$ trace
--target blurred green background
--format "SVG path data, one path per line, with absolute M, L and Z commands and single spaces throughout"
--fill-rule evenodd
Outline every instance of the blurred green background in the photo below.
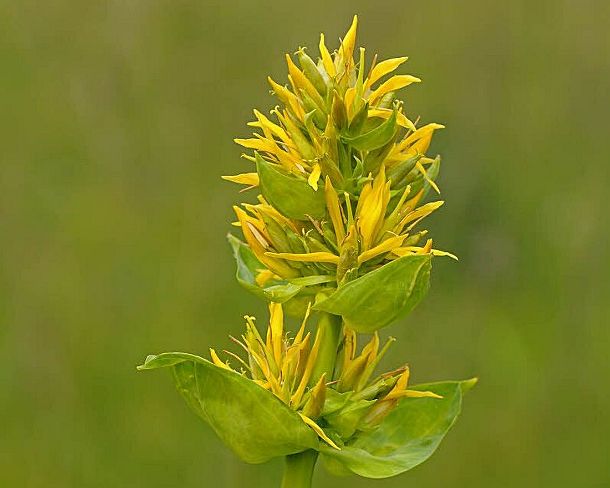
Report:
M 384 366 L 410 361 L 417 381 L 480 376 L 480 384 L 467 398 L 461 419 L 431 460 L 406 475 L 384 481 L 332 478 L 319 468 L 316 486 L 385 487 L 610 487 L 609 351 L 610 269 L 607 191 L 609 168 L 610 3 L 599 0 L 418 2 L 404 1 L 303 2 L 162 0 L 0 1 L 0 382 L 0 485 L 25 487 L 228 487 L 277 486 L 281 461 L 255 467 L 241 464 L 185 406 L 163 373 L 136 373 L 135 366 L 149 353 L 175 349 L 204 353 L 209 344 L 228 347 L 227 334 L 240 332 L 244 312 L 265 316 L 264 306 L 235 283 L 232 257 L 225 239 L 232 218 L 231 205 L 241 199 L 236 188 L 219 177 L 249 168 L 231 138 L 247 136 L 252 107 L 269 109 L 277 102 L 267 93 L 266 74 L 286 81 L 283 54 L 308 44 L 313 52 L 321 30 L 334 47 L 356 11 L 360 16 L 359 43 L 385 57 L 409 54 L 405 71 L 423 77 L 424 83 L 404 91 L 408 115 L 447 124 L 432 146 L 445 157 L 440 182 L 448 204 L 429 221 L 436 245 L 459 254 L 460 263 L 437 259 L 430 296 L 409 319 L 385 331 L 400 339 Z

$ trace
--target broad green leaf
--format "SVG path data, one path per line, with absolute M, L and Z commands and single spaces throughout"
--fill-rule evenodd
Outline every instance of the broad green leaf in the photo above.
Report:
M 191 408 L 204 420 L 208 423 L 224 443 L 229 447 L 244 461 L 250 463 L 262 463 L 274 457 L 283 456 L 318 447 L 318 436 L 301 420 L 299 416 L 270 392 L 259 386 L 249 379 L 235 372 L 223 369 L 200 357 L 184 353 L 165 353 L 155 356 L 148 356 L 144 364 L 138 368 L 142 370 L 168 367 L 172 368 L 177 388 Z
M 403 398 L 398 405 L 382 422 L 375 430 L 368 432 L 359 432 L 339 451 L 322 446 L 320 447 L 325 463 L 332 472 L 337 473 L 348 471 L 369 478 L 386 478 L 400 474 L 422 463 L 431 456 L 456 420 L 461 410 L 462 400 L 462 384 L 473 384 L 472 380 L 465 382 L 446 382 L 421 385 L 410 388 L 417 390 L 429 390 L 441 395 L 443 399 L 427 398 Z
M 396 108 L 390 117 L 372 130 L 363 134 L 353 137 L 345 136 L 341 136 L 342 142 L 346 143 L 358 150 L 365 151 L 370 151 L 381 147 L 387 144 L 392 138 L 397 130 L 396 117 Z
M 282 280 L 270 280 L 264 288 L 258 285 L 255 279 L 258 271 L 266 268 L 256 257 L 249 246 L 232 235 L 230 233 L 227 237 L 232 248 L 237 265 L 236 276 L 237 281 L 244 287 L 256 295 L 268 301 L 283 303 L 295 296 L 302 290 L 304 285 Z
M 415 307 L 428 291 L 431 266 L 431 257 L 427 255 L 412 255 L 399 258 L 340 287 L 329 297 L 321 300 L 314 305 L 314 309 L 342 316 L 348 325 L 358 332 L 369 333 L 388 325 L 394 321 L 405 316 Z
M 266 200 L 281 213 L 287 217 L 299 220 L 307 220 L 309 216 L 320 219 L 326 215 L 326 206 L 323 189 L 319 188 L 317 192 L 303 179 L 299 179 L 284 172 L 277 166 L 264 160 L 260 155 L 256 154 L 256 160 L 257 172 L 259 176 L 261 192 Z

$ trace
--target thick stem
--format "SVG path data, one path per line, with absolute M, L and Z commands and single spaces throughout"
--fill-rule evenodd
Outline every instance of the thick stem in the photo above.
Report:
M 308 450 L 303 452 L 287 456 L 285 460 L 285 468 L 281 488 L 311 488 L 312 480 L 315 464 L 317 460 L 318 452 L 314 450 Z
M 339 344 L 341 337 L 342 321 L 341 316 L 321 312 L 318 324 L 318 331 L 321 335 L 321 343 L 316 362 L 310 380 L 310 386 L 315 385 L 321 376 L 326 372 L 326 380 L 331 382 L 333 375 Z

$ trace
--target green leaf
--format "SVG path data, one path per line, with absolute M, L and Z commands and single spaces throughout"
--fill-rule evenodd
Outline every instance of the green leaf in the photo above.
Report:
M 341 136 L 342 142 L 346 143 L 358 150 L 365 151 L 370 151 L 381 147 L 388 143 L 393 137 L 397 129 L 396 118 L 396 109 L 394 109 L 392 115 L 386 120 L 370 131 L 354 137 L 345 136 Z
M 270 392 L 259 386 L 249 379 L 235 372 L 223 369 L 200 357 L 185 353 L 165 353 L 155 356 L 148 356 L 144 364 L 137 369 L 142 370 L 171 367 L 177 387 L 187 403 L 200 417 L 208 423 L 224 443 L 230 448 L 244 461 L 250 463 L 262 463 L 272 458 L 296 453 L 309 449 L 317 449 L 319 444 L 317 435 L 301 420 L 299 416 Z
M 287 301 L 299 293 L 305 285 L 290 282 L 283 280 L 270 280 L 268 286 L 264 287 L 259 286 L 255 280 L 258 270 L 265 269 L 265 267 L 256 257 L 248 245 L 232 235 L 230 233 L 227 237 L 232 248 L 236 262 L 237 267 L 236 274 L 236 279 L 242 286 L 256 295 L 268 301 L 272 301 L 282 303 Z
M 469 382 L 443 382 L 410 387 L 416 390 L 430 390 L 443 396 L 443 399 L 427 398 L 406 398 L 401 400 L 398 405 L 382 422 L 375 430 L 368 432 L 359 432 L 339 451 L 321 445 L 320 449 L 324 460 L 332 472 L 340 473 L 347 471 L 369 478 L 385 478 L 397 475 L 413 468 L 428 459 L 434 452 L 459 415 L 462 403 L 462 385 Z
M 427 255 L 411 255 L 399 258 L 338 288 L 336 292 L 315 304 L 314 309 L 342 316 L 349 326 L 360 333 L 369 333 L 388 325 L 394 321 L 405 316 L 415 307 L 428 291 L 431 266 L 431 257 Z
M 289 218 L 300 220 L 307 220 L 309 215 L 313 218 L 320 219 L 326 215 L 326 205 L 323 192 L 321 188 L 316 191 L 303 179 L 299 179 L 280 170 L 278 166 L 266 161 L 256 153 L 256 160 L 257 171 L 259 176 L 261 192 L 266 200 L 281 213 Z

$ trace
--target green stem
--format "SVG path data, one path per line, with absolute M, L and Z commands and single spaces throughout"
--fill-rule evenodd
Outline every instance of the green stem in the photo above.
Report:
M 318 452 L 314 450 L 308 450 L 292 455 L 286 456 L 285 469 L 281 487 L 284 488 L 311 488 L 314 469 L 317 460 Z
M 310 380 L 310 386 L 315 385 L 323 373 L 326 373 L 326 381 L 332 381 L 339 343 L 341 337 L 342 321 L 341 316 L 321 312 L 318 324 L 318 333 L 321 334 L 321 343 L 317 358 Z

